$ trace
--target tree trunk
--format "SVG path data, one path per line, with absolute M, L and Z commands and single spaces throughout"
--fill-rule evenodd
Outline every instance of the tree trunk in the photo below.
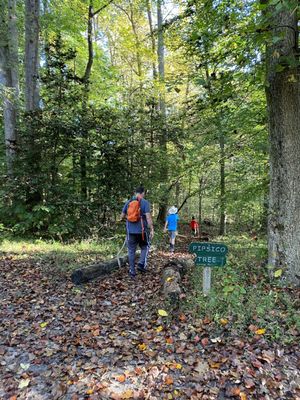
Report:
M 142 65 L 140 45 L 140 41 L 138 36 L 137 27 L 134 18 L 134 13 L 131 1 L 130 3 L 130 13 L 129 18 L 134 36 L 135 40 L 136 52 L 137 72 L 138 78 L 139 79 L 140 91 L 142 91 L 143 84 L 142 79 Z
M 13 177 L 14 173 L 13 168 L 13 163 L 16 155 L 17 137 L 17 126 L 18 104 L 19 97 L 18 48 L 18 36 L 16 10 L 16 5 L 15 0 L 8 0 L 7 6 L 7 22 L 5 19 L 6 14 L 5 12 L 6 4 L 2 3 L 2 17 L 0 34 L 2 36 L 0 48 L 0 81 L 3 86 L 3 91 L 2 95 L 3 99 L 3 111 L 5 136 L 6 158 L 8 176 Z
M 39 107 L 39 102 L 40 98 L 39 93 L 38 77 L 39 71 L 39 22 L 40 4 L 39 0 L 26 0 L 25 3 L 25 74 L 25 108 L 27 112 L 31 112 L 36 111 Z
M 199 178 L 199 198 L 198 213 L 199 233 L 198 231 L 199 236 L 201 235 L 202 223 L 201 225 L 202 217 L 202 205 L 203 187 L 203 178 L 201 175 Z
M 151 45 L 153 56 L 154 57 L 155 57 L 156 49 L 155 38 L 153 29 L 152 14 L 151 9 L 151 5 L 149 0 L 146 0 L 147 13 L 149 25 L 150 35 L 151 41 Z M 157 72 L 156 65 L 155 61 L 153 59 L 152 66 L 153 79 L 156 80 L 157 76 Z
M 297 12 L 293 10 L 297 2 L 292 2 L 291 9 L 278 12 L 271 5 L 268 12 L 272 14 L 269 21 L 272 37 L 267 45 L 267 82 L 266 89 L 269 121 L 270 141 L 270 187 L 268 233 L 269 266 L 274 270 L 282 269 L 282 277 L 288 285 L 300 285 L 300 193 L 299 189 L 300 179 L 300 86 L 299 73 L 298 27 Z
M 165 90 L 165 74 L 164 51 L 164 40 L 163 25 L 162 4 L 162 0 L 157 0 L 157 16 L 158 38 L 157 52 L 158 58 L 158 70 L 160 87 L 159 96 L 159 109 L 162 123 L 160 139 L 161 161 L 161 169 L 160 174 L 162 186 L 164 192 L 164 186 L 168 179 L 167 149 L 167 144 L 168 136 L 167 138 L 166 117 Z M 159 205 L 159 210 L 157 220 L 163 224 L 165 220 L 167 209 L 167 204 L 168 200 L 167 193 L 166 191 L 161 197 Z
M 27 188 L 26 202 L 31 209 L 41 201 L 42 197 L 42 193 L 38 183 L 38 174 L 40 169 L 41 155 L 36 139 L 37 131 L 36 123 L 37 119 L 36 113 L 39 109 L 39 102 L 40 100 L 38 78 L 39 72 L 39 26 L 40 4 L 40 0 L 25 0 L 25 55 L 24 59 L 25 75 L 25 109 L 28 115 L 26 120 L 28 140 L 28 146 L 27 150 L 28 154 L 27 162 L 28 174 L 28 178 L 30 178 L 30 182 Z
M 225 233 L 225 212 L 226 206 L 225 201 L 226 203 L 225 194 L 225 146 L 224 135 L 221 131 L 219 144 L 220 148 L 220 220 L 219 231 L 219 235 L 224 235 Z
M 180 182 L 177 182 L 175 188 L 175 204 L 177 208 L 178 208 L 180 196 Z
M 82 103 L 83 117 L 84 118 L 87 112 L 87 106 L 89 94 L 90 86 L 90 78 L 92 70 L 93 60 L 94 62 L 93 41 L 93 2 L 94 1 L 90 0 L 89 4 L 87 24 L 87 36 L 88 54 L 88 58 L 85 70 L 83 77 L 84 87 L 83 99 Z M 86 127 L 87 123 L 83 122 L 82 131 L 81 130 L 82 141 L 80 153 L 80 174 L 81 196 L 82 200 L 86 201 L 88 197 L 87 176 L 87 159 L 88 137 L 88 131 Z

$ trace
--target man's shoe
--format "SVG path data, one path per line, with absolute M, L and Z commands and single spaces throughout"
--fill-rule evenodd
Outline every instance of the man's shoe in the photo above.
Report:
M 138 271 L 142 273 L 146 273 L 147 271 L 145 267 L 143 265 L 139 264 L 138 263 L 138 268 L 137 266 Z
M 133 280 L 137 279 L 136 278 L 136 273 L 134 272 L 129 271 L 129 277 Z

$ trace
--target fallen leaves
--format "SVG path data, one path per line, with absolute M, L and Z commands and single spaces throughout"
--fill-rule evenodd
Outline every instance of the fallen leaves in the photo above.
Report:
M 255 330 L 255 332 L 257 335 L 261 335 L 265 334 L 266 330 L 265 328 L 263 328 Z
M 244 400 L 255 398 L 297 398 L 296 390 L 297 384 L 296 351 L 286 346 L 273 346 L 265 339 L 270 337 L 269 328 L 258 318 L 253 318 L 253 323 L 248 328 L 251 334 L 242 338 L 235 332 L 231 331 L 232 318 L 215 318 L 208 316 L 203 319 L 195 318 L 187 311 L 174 318 L 165 310 L 157 293 L 160 286 L 160 278 L 156 271 L 150 278 L 138 280 L 136 291 L 124 276 L 124 271 L 118 271 L 112 277 L 86 285 L 79 290 L 72 290 L 72 286 L 62 274 L 56 282 L 46 268 L 39 280 L 12 281 L 10 273 L 15 270 L 10 266 L 0 269 L 0 274 L 7 298 L 0 328 L 0 364 L 2 368 L 1 380 L 7 384 L 7 393 L 0 392 L 0 397 L 15 400 L 20 397 L 33 398 L 35 390 L 42 394 L 40 400 L 64 398 L 78 400 L 82 398 L 125 399 L 151 398 L 184 400 L 206 398 L 233 398 Z M 20 265 L 19 274 L 26 270 L 36 274 L 39 266 Z M 23 295 L 16 296 L 16 290 Z
M 30 383 L 30 379 L 28 378 L 26 379 L 24 379 L 20 380 L 18 387 L 20 389 L 22 389 L 28 387 L 29 383 Z
M 202 346 L 205 347 L 209 344 L 209 339 L 206 337 L 202 339 L 201 342 Z
M 246 388 L 250 389 L 255 387 L 255 384 L 253 380 L 249 378 L 247 378 L 244 380 L 244 384 Z
M 122 393 L 122 399 L 130 399 L 134 397 L 134 393 L 133 390 L 130 389 L 126 390 L 126 391 Z
M 281 276 L 283 272 L 283 270 L 281 269 L 279 269 L 274 272 L 274 277 L 276 278 L 281 277 Z
M 266 350 L 264 350 L 263 349 L 262 354 L 260 358 L 265 361 L 269 363 L 270 364 L 275 361 L 275 356 L 274 352 Z
M 158 315 L 162 316 L 163 317 L 167 317 L 168 315 L 168 314 L 165 310 L 161 309 L 158 310 Z
M 172 385 L 174 382 L 173 378 L 171 376 L 167 375 L 165 379 L 165 384 L 170 385 Z
M 24 371 L 28 370 L 30 368 L 30 364 L 26 363 L 28 364 L 22 363 L 21 362 L 20 366 Z
M 148 346 L 144 343 L 140 344 L 138 344 L 138 347 L 140 351 L 145 351 L 147 347 Z
M 220 319 L 220 323 L 222 326 L 226 326 L 227 325 L 229 321 L 226 319 L 222 319 L 224 318 Z
M 115 378 L 117 381 L 121 383 L 125 382 L 126 379 L 125 375 L 120 375 Z

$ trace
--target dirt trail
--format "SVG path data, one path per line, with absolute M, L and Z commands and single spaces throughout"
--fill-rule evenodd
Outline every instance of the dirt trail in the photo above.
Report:
M 300 395 L 296 388 L 299 383 L 297 368 L 299 349 L 276 346 L 270 348 L 263 338 L 254 339 L 250 342 L 230 336 L 225 328 L 218 336 L 210 330 L 210 321 L 204 318 L 194 319 L 186 313 L 173 320 L 159 316 L 157 311 L 164 306 L 161 294 L 161 271 L 168 258 L 168 254 L 159 253 L 150 255 L 148 275 L 139 275 L 134 283 L 128 276 L 126 270 L 122 269 L 103 279 L 78 288 L 71 283 L 69 275 L 51 270 L 51 265 L 36 264 L 28 260 L 16 260 L 5 256 L 0 262 L 1 307 L 0 348 L 0 399 L 20 399 L 40 400 L 49 399 L 215 399 L 298 399 Z M 185 245 L 181 242 L 178 247 L 184 249 Z

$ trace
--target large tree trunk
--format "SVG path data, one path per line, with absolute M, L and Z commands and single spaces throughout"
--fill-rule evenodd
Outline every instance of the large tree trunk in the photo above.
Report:
M 289 11 L 286 10 L 279 12 L 270 6 L 269 11 L 272 15 L 269 22 L 272 35 L 267 47 L 267 82 L 266 89 L 269 119 L 270 141 L 270 188 L 268 234 L 269 266 L 275 270 L 282 269 L 283 273 L 282 277 L 287 284 L 300 285 L 300 153 L 300 88 L 298 58 L 299 51 L 298 46 L 298 28 L 297 13 L 294 9 L 296 1 Z
M 31 209 L 42 200 L 42 191 L 38 184 L 39 180 L 38 174 L 40 169 L 41 153 L 37 141 L 38 130 L 36 126 L 37 116 L 37 112 L 39 109 L 40 94 L 39 93 L 39 30 L 40 0 L 25 0 L 25 55 L 24 59 L 25 75 L 25 109 L 27 113 L 27 136 L 28 134 L 27 163 L 28 173 L 31 180 L 27 188 L 26 202 Z
M 1 28 L 0 32 L 1 36 L 0 55 L 0 82 L 3 86 L 3 91 L 2 95 L 3 99 L 3 106 L 4 126 L 5 136 L 6 158 L 8 176 L 13 177 L 13 163 L 16 155 L 17 137 L 17 120 L 18 108 L 19 88 L 18 57 L 18 36 L 16 10 L 16 5 L 15 0 L 8 0 L 6 8 L 5 2 L 1 2 L 2 15 L 1 22 Z M 7 21 L 5 19 L 7 14 Z M 5 11 L 7 7 L 7 13 Z

